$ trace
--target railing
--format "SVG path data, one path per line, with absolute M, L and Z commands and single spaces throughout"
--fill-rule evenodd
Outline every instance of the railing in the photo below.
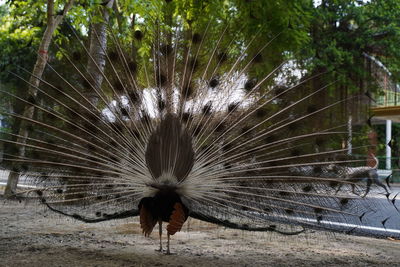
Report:
M 382 90 L 377 94 L 376 94 L 375 99 L 376 103 L 372 105 L 374 106 L 377 107 L 383 107 L 400 106 L 400 90 L 396 89 L 394 90 Z

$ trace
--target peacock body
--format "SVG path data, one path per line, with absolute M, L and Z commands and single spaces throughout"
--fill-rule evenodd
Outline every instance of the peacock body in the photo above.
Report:
M 276 64 L 271 73 L 260 73 L 258 67 L 264 63 L 268 46 L 281 33 L 277 33 L 266 43 L 259 43 L 257 35 L 252 38 L 228 34 L 229 29 L 220 22 L 212 21 L 204 28 L 197 29 L 180 18 L 169 23 L 157 20 L 152 29 L 133 31 L 134 48 L 128 48 L 110 23 L 107 27 L 108 43 L 100 45 L 99 56 L 77 31 L 71 27 L 71 38 L 78 40 L 72 48 L 57 47 L 58 55 L 68 65 L 67 72 L 53 67 L 58 61 L 51 54 L 43 77 L 34 77 L 41 82 L 37 87 L 17 73 L 31 88 L 27 97 L 22 97 L 2 89 L 1 94 L 27 109 L 35 110 L 32 116 L 3 107 L 1 115 L 21 125 L 29 134 L 3 132 L 4 151 L 1 166 L 27 178 L 23 182 L 32 188 L 14 192 L 15 196 L 28 195 L 36 198 L 53 211 L 89 223 L 140 215 L 140 222 L 144 235 L 149 235 L 158 222 L 161 239 L 162 222 L 167 222 L 168 246 L 169 253 L 169 236 L 180 230 L 188 216 L 232 228 L 255 231 L 273 231 L 285 234 L 298 234 L 306 228 L 362 234 L 366 218 L 382 207 L 373 201 L 381 192 L 389 198 L 384 208 L 396 209 L 395 198 L 376 176 L 376 167 L 366 167 L 366 160 L 353 157 L 357 150 L 366 155 L 369 148 L 365 138 L 359 133 L 359 144 L 354 144 L 350 153 L 347 144 L 349 133 L 347 116 L 337 116 L 349 100 L 329 96 L 330 84 L 323 84 L 324 74 L 302 76 L 293 83 L 277 85 L 276 74 L 286 62 Z M 399 215 L 395 218 L 380 218 L 381 225 L 399 230 Z M 91 35 L 100 44 L 102 34 L 93 27 Z M 373 233 L 379 236 L 391 236 L 395 233 L 382 231 Z M 321 85 L 316 90 L 307 85 L 317 81 Z M 148 50 L 139 50 L 148 43 Z

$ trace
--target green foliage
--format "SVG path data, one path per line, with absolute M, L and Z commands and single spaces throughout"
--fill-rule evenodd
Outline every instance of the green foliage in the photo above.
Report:
M 286 59 L 291 59 L 303 69 L 316 73 L 334 70 L 328 80 L 337 82 L 334 88 L 344 88 L 349 92 L 359 90 L 361 81 L 369 80 L 364 65 L 364 53 L 373 55 L 383 62 L 398 80 L 400 68 L 400 49 L 398 45 L 400 41 L 400 5 L 398 0 L 379 1 L 375 0 L 362 2 L 353 0 L 324 0 L 318 7 L 314 7 L 312 0 L 279 0 L 275 1 L 231 0 L 202 1 L 192 0 L 173 0 L 168 3 L 164 0 L 147 1 L 143 0 L 117 0 L 119 13 L 109 10 L 111 17 L 110 25 L 118 34 L 118 38 L 124 47 L 133 47 L 133 53 L 145 62 L 151 59 L 152 45 L 155 39 L 177 38 L 179 34 L 189 36 L 196 34 L 207 37 L 207 41 L 203 45 L 205 51 L 211 51 L 224 31 L 224 42 L 221 46 L 228 47 L 229 40 L 235 40 L 235 47 L 229 51 L 233 58 L 238 56 L 250 41 L 254 44 L 248 52 L 248 57 L 252 57 L 259 52 L 262 44 L 270 43 L 261 53 L 264 60 L 250 71 L 249 76 L 259 77 L 268 73 Z M 36 50 L 46 25 L 46 1 L 14 1 L 0 7 L 0 51 L 0 82 L 11 90 L 25 87 L 24 82 L 2 70 L 8 70 L 27 77 L 19 67 L 31 70 L 36 59 Z M 61 52 L 53 52 L 65 48 L 64 52 L 81 49 L 80 40 L 87 43 L 90 24 L 102 21 L 101 11 L 103 7 L 100 0 L 83 1 L 79 0 L 68 13 L 64 23 L 57 29 L 53 41 L 53 49 L 50 53 L 50 58 L 57 57 L 61 62 L 66 60 Z M 138 42 L 132 35 L 138 29 L 144 34 L 144 38 Z M 55 12 L 61 12 L 65 1 L 55 1 Z M 158 25 L 169 25 L 162 29 L 157 30 Z M 161 32 L 169 32 L 169 35 L 157 36 Z
M 400 50 L 397 44 L 399 42 L 400 34 L 399 28 L 400 24 L 400 14 L 399 1 L 395 0 L 383 1 L 374 1 L 363 2 L 351 0 L 344 0 L 328 1 L 324 0 L 317 8 L 313 9 L 313 16 L 310 30 L 311 38 L 309 49 L 305 49 L 304 58 L 307 62 L 305 67 L 315 72 L 328 71 L 335 71 L 332 75 L 331 79 L 337 81 L 337 87 L 346 87 L 349 92 L 356 92 L 360 90 L 361 83 L 369 79 L 369 74 L 365 68 L 365 58 L 364 54 L 373 55 L 386 64 L 387 67 L 394 73 L 398 73 L 400 61 L 399 54 Z M 395 75 L 397 80 L 400 75 Z
M 24 68 L 31 69 L 36 57 L 35 53 L 32 47 L 37 46 L 40 40 L 41 30 L 41 26 L 34 26 L 39 24 L 38 14 L 34 14 L 25 21 L 27 10 L 27 4 L 23 1 L 16 1 L 12 6 L 1 6 L 2 12 L 0 12 L 0 51 L 2 51 L 0 58 L 0 82 L 12 87 L 14 89 L 26 85 L 22 81 L 4 70 L 23 74 L 18 70 L 18 66 Z M 37 9 L 32 8 L 33 14 Z M 43 13 L 41 10 L 39 13 Z

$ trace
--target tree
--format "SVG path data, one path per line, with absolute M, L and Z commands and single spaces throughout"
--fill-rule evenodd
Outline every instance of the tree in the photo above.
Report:
M 304 58 L 307 62 L 307 68 L 314 71 L 329 71 L 333 70 L 331 80 L 338 80 L 337 87 L 346 87 L 349 93 L 361 90 L 369 90 L 363 82 L 367 81 L 370 77 L 368 72 L 365 68 L 365 54 L 376 56 L 389 67 L 392 72 L 397 74 L 399 69 L 400 59 L 400 50 L 396 44 L 400 41 L 400 4 L 398 0 L 380 1 L 372 0 L 372 1 L 336 0 L 323 0 L 320 5 L 313 10 L 313 18 L 310 30 L 311 36 L 310 48 L 305 50 Z
M 107 40 L 107 25 L 109 22 L 110 16 L 109 11 L 114 5 L 114 0 L 109 0 L 101 11 L 101 21 L 94 23 L 90 24 L 90 33 L 89 55 L 87 66 L 87 70 L 90 76 L 90 80 L 93 82 L 93 86 L 96 90 L 100 88 L 103 80 L 103 74 L 106 62 Z M 92 103 L 96 105 L 97 101 L 96 96 L 93 94 L 88 96 Z
M 54 0 L 47 0 L 47 26 L 38 49 L 38 57 L 29 80 L 29 86 L 28 93 L 32 102 L 33 103 L 37 93 L 37 89 L 39 86 L 41 77 L 45 68 L 48 57 L 48 49 L 54 32 L 64 17 L 71 8 L 75 0 L 69 0 L 65 5 L 61 13 L 57 14 L 55 13 Z M 10 172 L 8 179 L 6 188 L 4 193 L 6 197 L 12 196 L 17 187 L 19 175 L 17 172 Z M 17 140 L 17 142 L 23 144 L 25 143 L 29 133 L 27 127 L 27 121 L 25 120 L 21 122 Z M 23 117 L 32 118 L 34 113 L 34 106 L 29 105 L 24 108 Z M 25 151 L 24 146 L 21 146 L 18 154 L 20 157 L 24 157 Z

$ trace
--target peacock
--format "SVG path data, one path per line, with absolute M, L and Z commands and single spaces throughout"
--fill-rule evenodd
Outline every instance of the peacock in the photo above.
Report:
M 16 106 L 24 107 L 23 111 L 10 107 L 1 107 L 1 115 L 14 125 L 20 125 L 27 134 L 16 131 L 1 131 L 1 141 L 4 147 L 1 167 L 18 175 L 26 188 L 12 192 L 15 197 L 27 196 L 35 198 L 51 211 L 89 223 L 139 216 L 140 226 L 145 236 L 149 236 L 157 225 L 160 238 L 159 251 L 163 251 L 162 240 L 163 222 L 167 223 L 167 243 L 166 254 L 170 254 L 170 236 L 181 230 L 189 217 L 231 228 L 252 231 L 269 231 L 293 236 L 310 229 L 385 237 L 397 235 L 392 231 L 378 230 L 374 232 L 364 230 L 371 217 L 378 216 L 381 208 L 395 210 L 395 216 L 378 218 L 381 228 L 400 229 L 395 196 L 391 195 L 389 185 L 382 184 L 376 173 L 377 164 L 368 165 L 367 161 L 375 160 L 366 133 L 367 126 L 360 126 L 353 132 L 344 108 L 355 101 L 363 101 L 360 95 L 343 98 L 332 95 L 332 83 L 325 83 L 326 72 L 303 74 L 292 82 L 281 78 L 283 68 L 291 64 L 290 58 L 279 63 L 268 61 L 268 49 L 288 27 L 268 36 L 268 42 L 260 42 L 263 25 L 252 38 L 233 31 L 221 20 L 210 17 L 208 23 L 196 24 L 195 20 L 172 16 L 149 18 L 152 26 L 131 29 L 132 46 L 123 39 L 111 21 L 103 24 L 103 30 L 91 26 L 90 36 L 101 45 L 95 54 L 87 36 L 66 22 L 70 39 L 54 45 L 48 54 L 39 53 L 38 57 L 49 57 L 43 77 L 22 68 L 20 73 L 9 72 L 32 88 L 24 97 L 1 87 L 1 96 L 11 99 Z M 40 86 L 35 86 L 21 72 L 40 80 Z M 175 1 L 164 1 L 161 6 L 173 5 Z M 28 109 L 34 110 L 32 117 L 24 113 Z M 268 73 L 262 72 L 266 65 L 270 66 Z M 101 42 L 105 32 L 108 42 Z M 385 202 L 375 201 L 383 195 Z

